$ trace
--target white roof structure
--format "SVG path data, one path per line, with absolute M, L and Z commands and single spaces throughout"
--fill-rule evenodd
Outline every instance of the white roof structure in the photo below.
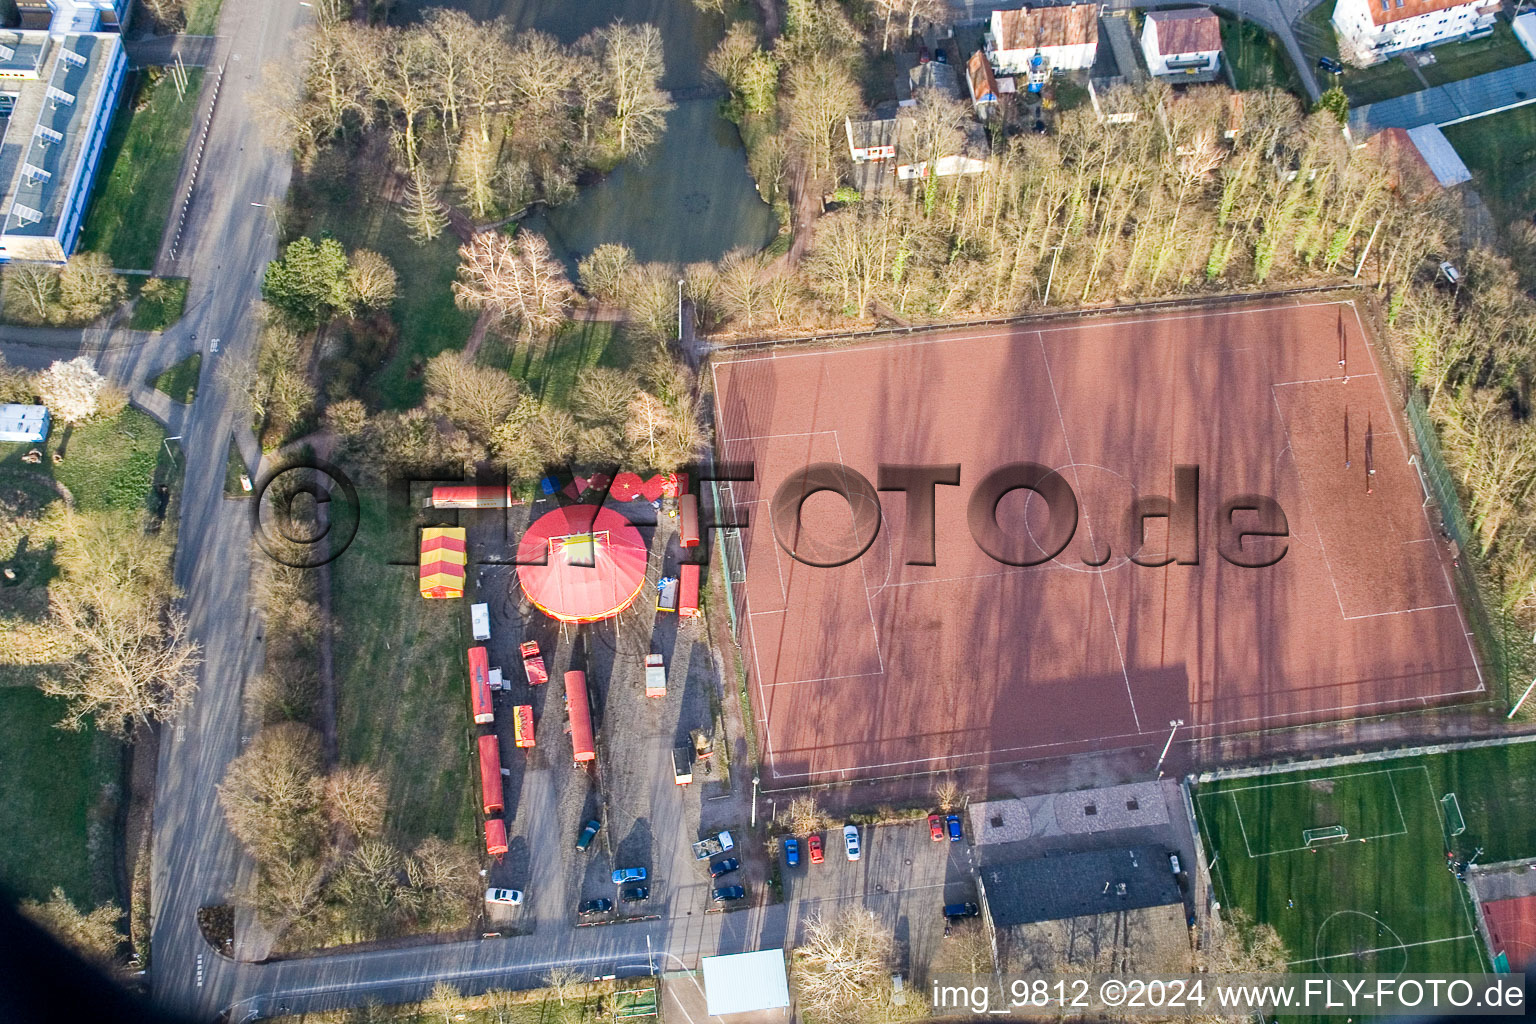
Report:
M 784 950 L 777 948 L 750 952 L 701 958 L 708 1013 L 713 1017 L 788 1007 L 790 1001 Z
M 1441 187 L 1448 187 L 1471 180 L 1471 173 L 1439 127 L 1431 124 L 1408 129 L 1407 134 Z

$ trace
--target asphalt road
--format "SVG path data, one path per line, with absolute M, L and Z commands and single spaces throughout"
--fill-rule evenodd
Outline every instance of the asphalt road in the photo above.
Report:
M 232 432 L 239 436 L 248 459 L 256 453 L 243 402 L 218 379 L 217 364 L 233 354 L 253 352 L 257 337 L 256 311 L 265 264 L 275 253 L 276 236 L 269 205 L 286 195 L 290 158 L 262 145 L 249 101 L 264 63 L 286 54 L 305 7 L 287 1 L 265 5 L 229 4 L 224 9 L 215 61 L 226 66 L 218 115 L 210 130 L 199 189 L 186 228 L 182 272 L 191 278 L 188 314 L 158 347 L 178 349 L 196 346 L 204 355 L 199 394 L 179 430 L 187 457 L 175 578 L 185 592 L 192 634 L 204 645 L 205 659 L 196 700 L 163 737 L 154 810 L 151 992 L 157 1001 L 200 1018 L 212 1018 L 227 1001 L 233 979 L 201 935 L 195 916 L 200 905 L 227 903 L 246 861 L 223 822 L 214 788 L 229 760 L 239 752 L 243 682 L 261 661 L 248 595 L 250 538 L 246 503 L 222 500 L 227 445 Z M 175 352 L 161 352 L 157 362 L 174 361 Z

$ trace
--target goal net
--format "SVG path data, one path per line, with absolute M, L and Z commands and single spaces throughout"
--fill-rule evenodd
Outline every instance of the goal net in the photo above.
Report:
M 1347 828 L 1341 825 L 1333 825 L 1323 827 L 1303 830 L 1303 837 L 1305 844 L 1309 846 L 1316 844 L 1330 842 L 1337 842 L 1347 840 L 1349 834 Z
M 1459 800 L 1454 792 L 1448 792 L 1441 799 L 1446 828 L 1449 836 L 1454 837 L 1461 835 L 1466 830 L 1466 824 L 1459 806 Z

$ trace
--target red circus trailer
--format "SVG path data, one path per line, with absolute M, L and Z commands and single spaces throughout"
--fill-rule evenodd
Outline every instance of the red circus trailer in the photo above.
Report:
M 678 507 L 680 515 L 680 544 L 686 548 L 697 547 L 700 542 L 698 511 L 698 497 L 693 494 L 683 494 L 678 497 Z
M 532 705 L 517 705 L 514 709 L 513 725 L 515 746 L 519 748 L 530 748 L 535 746 L 535 739 L 533 709 Z
M 700 614 L 699 604 L 700 566 L 696 564 L 686 564 L 680 565 L 680 588 L 677 611 L 680 617 L 696 616 Z
M 484 814 L 490 815 L 502 812 L 504 808 L 503 789 L 498 738 L 494 735 L 479 736 L 478 743 Z
M 513 497 L 510 484 L 504 485 L 455 485 L 435 486 L 432 490 L 432 507 L 436 509 L 460 509 L 505 508 L 521 504 L 520 500 Z
M 474 722 L 481 724 L 491 723 L 494 719 L 492 700 L 489 685 L 489 670 L 487 650 L 483 645 L 468 649 L 468 656 L 472 713 Z
M 578 764 L 595 760 L 595 747 L 585 673 L 577 669 L 565 673 L 566 703 L 569 718 L 574 760 Z
M 486 844 L 487 854 L 499 858 L 508 852 L 506 829 L 503 819 L 499 817 L 491 817 L 485 822 Z

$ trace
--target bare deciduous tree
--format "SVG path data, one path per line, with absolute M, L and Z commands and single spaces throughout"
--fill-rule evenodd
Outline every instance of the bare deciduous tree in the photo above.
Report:
M 626 158 L 647 149 L 660 135 L 665 122 L 665 115 L 674 106 L 658 86 L 664 71 L 661 34 L 653 24 L 631 25 L 618 22 L 593 33 L 590 44 L 598 60 L 603 82 L 610 100 L 609 124 L 617 154 Z
M 228 827 L 256 859 L 265 863 L 292 862 L 311 855 L 320 848 L 324 832 L 322 810 L 323 780 L 320 775 L 320 742 L 315 731 L 299 723 L 288 722 L 266 727 L 255 736 L 245 751 L 229 763 L 218 791 Z
M 350 257 L 348 270 L 349 284 L 359 304 L 370 309 L 385 309 L 394 301 L 397 287 L 397 276 L 389 261 L 380 253 L 367 249 L 357 249 Z
M 376 769 L 361 764 L 334 769 L 326 779 L 324 786 L 324 802 L 327 815 L 356 838 L 376 836 L 382 829 L 382 817 L 387 791 L 383 775 Z
M 817 52 L 802 63 L 791 65 L 787 74 L 789 134 L 802 156 L 812 183 L 824 183 L 832 177 L 835 164 L 836 143 L 832 132 L 861 105 L 858 86 L 842 61 Z
M 98 401 L 106 382 L 88 357 L 80 356 L 67 361 L 56 361 L 36 376 L 35 385 L 39 395 L 54 417 L 70 424 L 78 423 L 90 418 L 96 413 Z
M 478 365 L 459 352 L 450 350 L 433 357 L 427 364 L 424 375 L 428 405 L 480 440 L 488 440 L 499 424 L 506 420 L 516 406 L 522 391 L 521 383 L 504 371 Z
M 832 914 L 822 911 L 806 925 L 805 941 L 792 951 L 791 972 L 799 1002 L 806 1011 L 827 1024 L 850 1024 L 866 1019 L 865 1009 L 876 1003 L 881 987 L 889 988 L 895 948 L 893 932 L 871 910 L 852 904 Z
M 170 603 L 177 594 L 170 578 L 170 554 L 158 537 L 146 536 L 138 522 L 76 515 L 67 522 L 68 545 L 60 551 L 67 573 L 50 587 L 52 622 L 75 655 L 44 681 L 43 691 L 67 701 L 67 716 L 59 725 L 76 730 L 90 720 L 107 733 L 122 735 L 131 727 L 171 719 L 191 701 L 201 657 L 200 646 L 187 635 L 186 617 Z
M 553 256 L 544 237 L 530 232 L 519 232 L 514 239 L 491 229 L 479 233 L 459 249 L 460 265 L 454 288 L 455 297 L 464 307 L 489 310 L 504 322 L 517 322 L 533 336 L 550 336 L 567 320 L 575 294 L 562 266 Z

